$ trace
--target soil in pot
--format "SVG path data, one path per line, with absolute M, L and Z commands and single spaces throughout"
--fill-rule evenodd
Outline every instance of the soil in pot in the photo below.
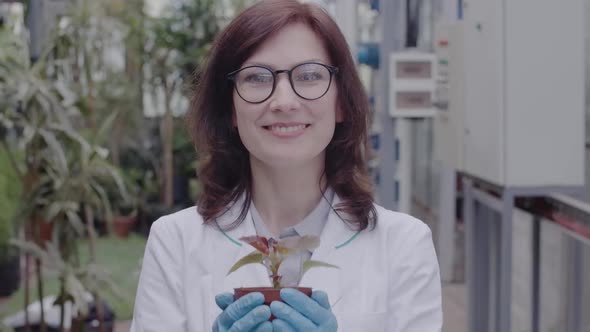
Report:
M 236 300 L 243 296 L 253 292 L 259 292 L 263 294 L 265 299 L 265 304 L 270 305 L 274 301 L 283 301 L 280 297 L 280 289 L 269 287 L 252 287 L 248 288 L 234 288 L 234 299 Z M 296 287 L 296 289 L 308 296 L 311 297 L 312 293 L 312 288 L 304 287 Z M 275 317 L 271 315 L 271 322 Z

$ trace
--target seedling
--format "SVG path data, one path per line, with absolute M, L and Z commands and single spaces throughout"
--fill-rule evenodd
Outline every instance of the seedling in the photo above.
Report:
M 278 241 L 272 238 L 268 239 L 261 236 L 246 236 L 239 239 L 257 249 L 245 256 L 235 263 L 231 268 L 228 273 L 229 274 L 246 265 L 256 263 L 264 265 L 270 272 L 273 289 L 279 289 L 286 286 L 281 283 L 282 277 L 279 273 L 279 269 L 285 258 L 306 250 L 312 250 L 318 247 L 320 242 L 318 237 L 314 236 L 289 237 Z M 299 280 L 310 269 L 314 267 L 324 267 L 337 268 L 337 266 L 319 261 L 309 260 L 305 260 L 300 271 Z

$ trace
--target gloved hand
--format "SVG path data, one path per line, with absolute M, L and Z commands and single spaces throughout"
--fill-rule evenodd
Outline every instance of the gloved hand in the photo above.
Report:
M 268 321 L 271 315 L 269 307 L 264 304 L 264 297 L 261 293 L 257 292 L 246 295 L 235 301 L 232 293 L 224 293 L 217 295 L 215 299 L 216 303 L 223 311 L 216 319 L 212 327 L 213 332 L 272 332 L 272 324 Z
M 335 316 L 331 310 L 327 294 L 322 291 L 313 291 L 311 298 L 295 289 L 286 288 L 281 290 L 280 296 L 285 303 L 273 301 L 270 306 L 271 312 L 276 318 L 272 323 L 273 331 L 278 332 L 332 332 L 337 331 L 338 324 Z

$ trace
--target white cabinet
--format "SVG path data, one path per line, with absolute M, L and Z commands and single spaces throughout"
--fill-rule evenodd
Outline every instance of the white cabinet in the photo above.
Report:
M 584 184 L 584 140 L 585 136 L 584 93 L 584 13 L 583 0 L 465 0 L 463 31 L 451 33 L 451 38 L 456 35 L 464 45 L 454 45 L 449 40 L 449 64 L 463 63 L 463 66 L 450 67 L 450 76 L 464 79 L 459 85 L 449 85 L 449 108 L 456 106 L 462 110 L 448 113 L 451 117 L 455 115 L 462 118 L 452 122 L 463 136 L 459 138 L 446 138 L 461 150 L 452 154 L 458 169 L 501 186 L 533 187 L 550 186 L 579 186 Z M 453 95 L 458 101 L 453 106 Z

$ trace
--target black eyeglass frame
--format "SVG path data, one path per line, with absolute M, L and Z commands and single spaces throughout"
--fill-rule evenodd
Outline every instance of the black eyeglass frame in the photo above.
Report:
M 273 94 L 276 87 L 278 74 L 283 73 L 287 73 L 291 87 L 295 94 L 301 98 L 307 100 L 316 100 L 321 98 L 329 91 L 334 74 L 335 76 L 340 70 L 336 67 L 317 62 L 306 62 L 297 65 L 290 69 L 274 70 L 273 69 L 263 65 L 253 65 L 241 68 L 227 74 L 227 79 L 234 83 L 234 88 L 240 97 L 245 101 L 252 104 L 259 104 L 264 102 L 270 98 Z M 326 90 L 323 94 L 316 98 L 307 98 L 302 96 L 298 93 L 294 87 L 292 76 L 292 71 L 301 66 L 307 65 L 312 64 L 320 65 L 326 68 L 330 74 L 329 84 Z M 235 83 L 235 78 L 238 73 L 249 68 L 263 68 L 269 70 L 273 76 L 273 85 L 271 91 L 267 97 L 260 101 L 256 102 L 252 102 L 245 99 L 241 94 Z

